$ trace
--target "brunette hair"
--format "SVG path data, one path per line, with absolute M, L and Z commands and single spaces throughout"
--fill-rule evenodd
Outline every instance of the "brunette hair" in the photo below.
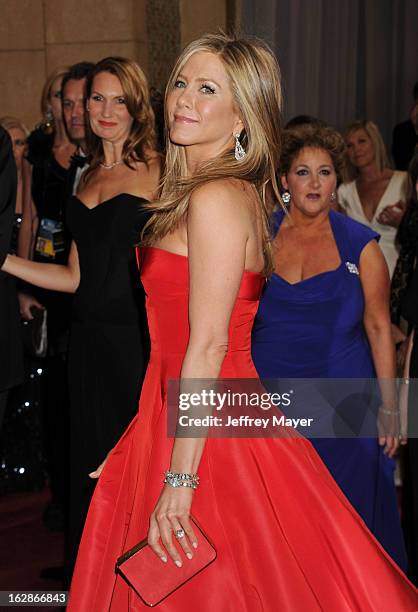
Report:
M 87 100 L 91 95 L 94 79 L 99 74 L 105 72 L 115 75 L 119 79 L 126 102 L 126 107 L 133 120 L 129 136 L 123 145 L 122 156 L 123 162 L 132 169 L 132 162 L 140 161 L 147 162 L 149 152 L 155 149 L 156 141 L 154 113 L 152 109 L 149 90 L 147 80 L 143 71 L 135 61 L 121 57 L 107 57 L 98 62 L 90 72 L 87 78 L 86 88 Z M 88 128 L 87 133 L 88 148 L 91 158 L 89 169 L 85 173 L 85 177 L 104 160 L 102 140 Z
M 263 41 L 255 38 L 238 38 L 220 33 L 205 35 L 189 44 L 183 51 L 178 59 L 167 84 L 166 97 L 173 88 L 183 66 L 196 53 L 203 52 L 215 54 L 221 61 L 228 76 L 233 99 L 244 126 L 239 140 L 247 153 L 243 160 L 235 160 L 233 147 L 215 158 L 203 163 L 192 176 L 187 176 L 186 160 L 184 147 L 175 144 L 167 139 L 166 167 L 163 179 L 161 199 L 145 229 L 147 234 L 143 233 L 145 243 L 151 243 L 172 231 L 186 219 L 190 197 L 194 190 L 208 182 L 226 178 L 236 178 L 254 183 L 259 196 L 262 212 L 264 257 L 265 261 L 264 273 L 269 274 L 272 270 L 272 259 L 269 222 L 272 206 L 271 189 L 279 200 L 280 194 L 275 174 L 279 161 L 281 137 L 281 115 L 282 97 L 279 66 L 273 53 Z
M 308 124 L 312 124 L 320 126 L 327 126 L 326 122 L 318 118 L 314 117 L 310 115 L 306 115 L 302 114 L 303 115 L 298 115 L 291 118 L 285 125 L 285 129 L 293 129 L 293 128 Z
M 87 78 L 90 72 L 91 72 L 95 65 L 95 63 L 84 61 L 71 65 L 65 74 L 62 81 L 62 91 L 64 96 L 65 87 L 69 80 L 74 80 L 79 81 Z
M 381 172 L 386 168 L 390 167 L 389 157 L 381 134 L 378 127 L 374 122 L 366 120 L 356 120 L 344 129 L 343 134 L 346 141 L 350 135 L 359 130 L 363 130 L 370 139 L 374 147 L 376 164 L 379 171 Z M 359 172 L 356 166 L 351 163 L 347 154 L 346 166 L 344 176 L 343 178 L 344 182 L 350 182 L 354 180 L 358 177 Z
M 341 178 L 345 165 L 345 154 L 346 148 L 344 140 L 340 133 L 331 127 L 317 123 L 305 123 L 289 129 L 284 130 L 283 134 L 282 149 L 282 153 L 280 161 L 280 175 L 287 175 L 294 160 L 301 150 L 308 147 L 324 150 L 328 153 L 331 159 L 338 178 Z

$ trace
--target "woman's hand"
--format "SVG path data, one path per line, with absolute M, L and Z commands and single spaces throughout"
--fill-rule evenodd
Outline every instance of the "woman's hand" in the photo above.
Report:
M 197 539 L 194 532 L 190 518 L 190 512 L 193 496 L 193 488 L 185 487 L 174 488 L 169 485 L 165 485 L 154 510 L 150 518 L 150 527 L 148 533 L 148 543 L 157 556 L 164 562 L 167 562 L 167 553 L 178 567 L 182 567 L 182 560 L 178 550 L 173 541 L 173 537 L 176 537 L 186 556 L 190 559 L 193 557 L 192 548 L 197 548 Z M 183 537 L 175 536 L 180 529 L 184 531 Z
M 384 208 L 377 218 L 377 220 L 380 224 L 387 225 L 397 228 L 400 224 L 406 209 L 406 205 L 404 201 L 400 201 L 395 204 L 387 206 Z
M 36 300 L 33 296 L 23 292 L 18 292 L 18 297 L 20 314 L 23 319 L 27 321 L 34 319 L 33 315 L 30 308 L 37 308 L 43 310 L 44 306 Z
M 401 439 L 393 436 L 379 436 L 379 445 L 384 447 L 384 454 L 390 458 L 394 457 L 401 443 L 403 445 L 407 443 L 406 439 L 403 436 Z
M 400 411 L 397 409 L 387 409 L 383 406 L 381 406 L 378 414 L 377 423 L 379 438 L 379 445 L 384 447 L 384 452 L 388 457 L 393 458 L 399 448 L 400 442 Z
M 108 459 L 112 451 L 109 451 L 109 452 L 104 460 L 98 467 L 96 470 L 90 473 L 89 472 L 89 477 L 93 479 L 98 479 L 101 474 Z

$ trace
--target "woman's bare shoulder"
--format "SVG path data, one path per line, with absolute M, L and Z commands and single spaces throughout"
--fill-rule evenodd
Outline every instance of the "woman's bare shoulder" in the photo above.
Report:
M 209 204 L 215 208 L 221 206 L 227 205 L 233 208 L 241 207 L 250 200 L 255 198 L 255 190 L 251 183 L 237 179 L 228 177 L 209 181 L 196 188 L 193 192 L 190 199 L 190 204 L 195 206 L 202 202 Z
M 188 211 L 188 227 L 201 225 L 205 227 L 220 228 L 228 228 L 229 233 L 236 232 L 248 235 L 251 231 L 253 220 L 250 212 L 252 208 L 249 204 L 250 199 L 241 181 L 227 178 L 214 180 L 206 183 L 195 189 L 191 196 Z

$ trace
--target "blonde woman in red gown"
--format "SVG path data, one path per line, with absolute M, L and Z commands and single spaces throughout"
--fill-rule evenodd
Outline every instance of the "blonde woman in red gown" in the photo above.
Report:
M 115 559 L 146 536 L 162 565 L 187 563 L 197 539 L 189 520 L 191 512 L 217 548 L 217 560 L 157 606 L 161 611 L 204 612 L 350 611 L 375 612 L 411 611 L 418 609 L 417 591 L 389 558 L 341 492 L 309 442 L 290 432 L 283 438 L 168 438 L 167 433 L 167 379 L 257 378 L 250 354 L 251 330 L 265 276 L 271 271 L 266 186 L 276 191 L 274 172 L 278 162 L 280 137 L 279 122 L 281 99 L 278 67 L 274 56 L 261 42 L 231 39 L 223 35 L 208 35 L 186 47 L 176 65 L 167 88 L 167 118 L 170 137 L 165 180 L 158 209 L 150 223 L 150 245 L 140 251 L 141 275 L 146 292 L 152 351 L 140 401 L 139 412 L 103 466 L 98 469 L 99 478 L 82 539 L 71 590 L 69 608 L 70 612 L 121 612 L 147 609 L 140 599 L 115 572 Z M 198 490 L 161 483 L 166 470 L 200 475 Z M 173 543 L 179 528 L 187 534 L 178 541 L 184 550 L 179 553 Z

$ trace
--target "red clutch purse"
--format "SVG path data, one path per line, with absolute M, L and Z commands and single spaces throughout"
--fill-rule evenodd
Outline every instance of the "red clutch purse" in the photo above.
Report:
M 169 557 L 167 563 L 163 563 L 152 550 L 145 539 L 117 559 L 116 570 L 137 593 L 145 605 L 152 607 L 157 605 L 203 570 L 215 560 L 217 555 L 216 550 L 197 524 L 195 520 L 192 519 L 198 540 L 198 548 L 193 550 L 193 556 L 191 560 L 187 559 L 179 545 L 177 547 L 182 557 L 183 563 L 181 568 L 177 567 Z

